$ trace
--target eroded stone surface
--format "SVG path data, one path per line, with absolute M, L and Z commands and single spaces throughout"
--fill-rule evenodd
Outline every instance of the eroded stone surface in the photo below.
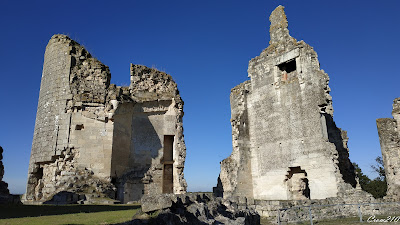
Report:
M 348 190 L 352 190 L 356 185 L 354 169 L 349 159 L 347 144 L 348 139 L 347 133 L 336 126 L 333 117 L 332 97 L 330 96 L 329 77 L 324 71 L 320 69 L 317 54 L 314 49 L 303 41 L 298 41 L 289 35 L 288 24 L 283 6 L 279 6 L 271 13 L 270 44 L 261 54 L 249 62 L 248 73 L 250 80 L 238 85 L 231 90 L 231 117 L 233 150 L 231 156 L 221 162 L 221 171 L 215 193 L 221 194 L 226 198 L 237 196 L 262 200 L 285 200 L 322 199 L 341 196 Z
M 182 127 L 183 103 L 175 83 L 170 75 L 141 65 L 131 65 L 131 83 L 129 87 L 123 87 L 110 84 L 111 74 L 108 67 L 95 58 L 80 45 L 65 35 L 53 35 L 46 48 L 36 121 L 29 170 L 27 192 L 25 197 L 27 201 L 47 201 L 55 194 L 64 191 L 85 195 L 86 199 L 107 198 L 117 199 L 123 202 L 137 201 L 146 193 L 172 193 L 181 194 L 186 192 L 186 183 L 183 176 L 183 170 L 186 153 Z
M 399 129 L 400 121 L 400 98 L 395 98 L 393 104 L 393 108 L 392 113 L 393 119 L 389 118 L 385 118 L 377 119 L 377 126 L 380 142 L 385 171 L 386 179 L 388 187 L 387 190 L 387 198 L 391 199 L 395 201 L 400 201 L 400 133 Z

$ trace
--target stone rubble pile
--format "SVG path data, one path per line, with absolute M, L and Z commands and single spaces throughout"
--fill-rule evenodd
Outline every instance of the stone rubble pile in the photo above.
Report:
M 114 185 L 109 182 L 111 181 L 100 179 L 94 176 L 92 171 L 86 168 L 82 169 L 75 166 L 74 158 L 76 153 L 73 149 L 69 149 L 62 152 L 62 154 L 52 163 L 47 164 L 43 166 L 43 177 L 40 179 L 35 191 L 37 200 L 45 199 L 43 200 L 54 198 L 55 194 L 64 191 L 80 194 L 85 194 L 86 198 L 84 199 L 101 198 L 114 198 L 116 189 Z
M 149 213 L 153 213 L 158 210 L 158 215 L 154 218 L 145 220 L 137 219 L 124 224 L 136 225 L 141 224 L 189 224 L 193 225 L 218 224 L 243 225 L 256 225 L 260 224 L 260 216 L 254 210 L 248 209 L 239 210 L 237 204 L 228 200 L 218 197 L 213 197 L 212 194 L 189 194 L 182 195 L 169 195 L 145 196 L 142 200 L 142 211 Z

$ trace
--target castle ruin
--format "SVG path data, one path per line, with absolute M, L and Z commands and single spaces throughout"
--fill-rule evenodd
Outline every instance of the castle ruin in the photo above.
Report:
M 390 199 L 394 201 L 400 201 L 400 133 L 399 129 L 400 125 L 400 98 L 396 98 L 393 102 L 393 107 L 392 114 L 393 118 L 381 118 L 376 120 L 379 137 L 382 155 L 383 160 L 384 164 L 387 187 L 387 194 L 386 198 Z
M 183 103 L 176 84 L 170 75 L 148 67 L 130 64 L 130 87 L 123 87 L 110 84 L 111 75 L 109 68 L 95 58 L 80 45 L 65 35 L 57 34 L 52 37 L 46 47 L 37 113 L 28 176 L 27 192 L 25 198 L 26 202 L 42 202 L 48 200 L 57 193 L 64 191 L 86 195 L 86 199 L 104 197 L 118 200 L 124 203 L 139 200 L 143 194 L 152 194 L 171 193 L 180 194 L 186 192 L 186 184 L 183 174 L 186 151 L 183 134 L 182 120 L 183 114 Z
M 303 41 L 298 41 L 289 34 L 288 23 L 283 6 L 279 6 L 270 14 L 270 39 L 269 46 L 249 62 L 248 73 L 250 80 L 244 82 L 233 88 L 230 95 L 231 109 L 232 140 L 233 148 L 232 154 L 221 162 L 221 170 L 217 186 L 213 192 L 226 198 L 238 196 L 249 199 L 270 200 L 294 200 L 323 199 L 342 196 L 348 190 L 352 190 L 356 185 L 355 172 L 352 164 L 349 159 L 348 140 L 347 133 L 336 126 L 333 117 L 332 97 L 330 96 L 329 77 L 320 67 L 317 55 L 313 48 Z

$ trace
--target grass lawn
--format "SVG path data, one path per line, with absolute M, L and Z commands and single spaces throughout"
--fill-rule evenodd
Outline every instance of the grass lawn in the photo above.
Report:
M 137 213 L 140 208 L 140 205 L 58 205 L 13 205 L 9 206 L 0 206 L 0 225 L 17 224 L 49 225 L 66 224 L 113 224 L 126 222 L 132 220 L 132 217 Z M 312 224 L 325 225 L 334 225 L 338 224 L 349 225 L 359 225 L 359 218 L 353 217 L 355 218 L 341 218 L 329 220 L 314 220 Z M 261 225 L 266 225 L 275 224 L 275 218 L 265 218 L 261 217 Z M 376 216 L 376 219 L 384 219 L 389 217 L 383 215 L 381 216 Z M 383 224 L 400 224 L 400 220 L 399 222 L 386 222 Z M 364 224 L 367 223 L 368 216 L 363 216 Z M 303 223 L 297 223 L 300 224 L 309 224 L 309 221 L 303 221 Z M 377 224 L 377 222 L 371 222 L 368 224 Z
M 125 222 L 131 220 L 134 214 L 140 209 L 140 205 L 64 205 L 60 206 L 48 205 L 40 205 L 36 206 L 30 205 L 20 205 L 16 206 L 0 206 L 0 224 L 36 224 L 40 225 L 53 224 L 111 224 Z

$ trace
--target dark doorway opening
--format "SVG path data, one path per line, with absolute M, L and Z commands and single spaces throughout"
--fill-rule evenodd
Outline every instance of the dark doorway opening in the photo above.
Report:
M 163 193 L 173 193 L 173 152 L 174 136 L 172 135 L 165 135 L 164 138 L 164 146 L 163 151 L 164 149 L 163 156 L 163 165 L 164 163 L 163 170 Z
M 163 174 L 163 193 L 173 193 L 173 165 L 171 164 L 166 164 L 164 165 Z

